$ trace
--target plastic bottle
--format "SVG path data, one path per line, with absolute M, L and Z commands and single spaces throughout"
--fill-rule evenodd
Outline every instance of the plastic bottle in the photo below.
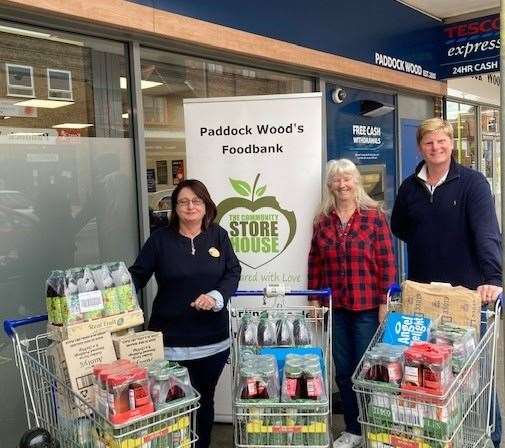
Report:
M 65 298 L 64 288 L 65 284 L 64 272 L 56 270 L 51 272 L 46 282 L 46 303 L 48 315 L 48 320 L 55 325 L 61 325 L 64 323 L 63 318 L 63 302 Z
M 280 316 L 276 322 L 276 326 L 277 346 L 294 346 L 293 324 L 286 315 Z
M 273 322 L 266 313 L 262 313 L 258 327 L 257 331 L 258 333 L 258 342 L 259 346 L 276 346 L 277 340 L 275 326 Z
M 296 346 L 307 346 L 311 345 L 313 337 L 312 336 L 312 332 L 308 322 L 305 317 L 305 316 L 301 315 L 294 320 L 293 324 L 294 342 Z
M 254 321 L 252 316 L 248 313 L 247 313 L 242 316 L 240 325 L 238 333 L 238 339 L 240 347 L 256 347 L 258 343 L 257 336 L 258 329 L 257 325 Z

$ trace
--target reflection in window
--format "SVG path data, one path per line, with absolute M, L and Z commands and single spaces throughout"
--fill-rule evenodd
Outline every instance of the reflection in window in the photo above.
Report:
M 156 170 L 156 179 L 150 179 L 149 202 L 151 227 L 165 223 L 170 211 L 166 208 L 173 189 L 180 179 L 187 176 L 184 172 L 185 160 L 185 147 L 183 102 L 184 98 L 198 98 L 312 92 L 314 84 L 311 79 L 282 73 L 239 65 L 201 59 L 161 51 L 142 48 L 141 55 L 142 88 L 145 130 L 144 129 L 148 170 Z M 175 170 L 169 174 L 165 167 L 171 167 Z
M 73 100 L 72 87 L 72 83 L 71 72 L 66 70 L 47 69 L 48 89 L 48 99 L 58 99 Z
M 453 155 L 458 162 L 463 165 L 475 169 L 479 166 L 477 164 L 476 111 L 476 107 L 471 105 L 454 102 L 447 102 L 447 117 L 453 126 L 454 134 L 454 150 Z
M 49 271 L 105 261 L 123 260 L 131 264 L 138 251 L 138 226 L 132 140 L 129 129 L 129 120 L 122 116 L 131 112 L 129 90 L 121 88 L 121 80 L 128 72 L 128 62 L 124 44 L 51 30 L 43 30 L 2 22 L 0 26 L 0 149 L 0 298 L 0 319 L 45 313 L 44 290 Z M 13 362 L 0 363 L 0 376 L 3 380 L 2 398 L 11 411 L 0 420 L 1 446 L 17 446 L 21 434 L 27 429 L 20 389 L 13 376 L 15 370 Z M 12 354 L 0 343 L 0 359 L 12 359 Z
M 31 97 L 35 96 L 34 92 L 33 71 L 33 67 L 24 65 L 6 64 L 7 93 L 7 95 L 21 97 Z

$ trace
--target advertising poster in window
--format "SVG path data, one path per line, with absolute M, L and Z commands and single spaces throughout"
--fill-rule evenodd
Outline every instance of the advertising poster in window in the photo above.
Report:
M 178 185 L 183 179 L 184 181 L 184 161 L 182 160 L 172 160 L 172 181 L 173 185 Z

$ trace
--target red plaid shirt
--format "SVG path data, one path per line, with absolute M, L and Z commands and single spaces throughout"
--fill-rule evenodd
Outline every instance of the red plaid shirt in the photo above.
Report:
M 333 308 L 343 308 L 354 311 L 359 311 L 377 308 L 379 304 L 386 303 L 386 291 L 395 280 L 396 273 L 392 239 L 390 230 L 384 214 L 376 210 L 367 210 L 355 211 L 346 226 L 342 228 L 340 220 L 336 212 L 332 211 L 329 216 L 322 215 L 314 225 L 313 234 L 308 262 L 308 288 L 313 289 L 329 287 L 332 291 Z

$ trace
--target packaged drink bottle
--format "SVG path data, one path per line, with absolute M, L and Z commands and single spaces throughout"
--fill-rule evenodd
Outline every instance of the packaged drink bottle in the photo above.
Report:
M 83 270 L 79 268 L 68 269 L 65 274 L 66 280 L 66 289 L 65 293 L 66 297 L 66 306 L 64 320 L 64 324 L 70 324 L 84 320 L 84 313 L 81 311 L 78 282 L 82 275 Z
M 238 333 L 238 340 L 241 347 L 256 347 L 258 342 L 257 339 L 257 334 L 258 330 L 256 322 L 254 322 L 253 318 L 248 312 L 242 316 L 240 325 Z
M 108 267 L 112 276 L 118 295 L 119 304 L 121 312 L 131 311 L 138 307 L 133 284 L 128 270 L 123 262 L 116 263 L 109 263 Z
M 77 276 L 77 284 L 79 296 L 79 304 L 85 320 L 93 320 L 102 317 L 103 305 L 103 298 L 94 281 L 92 273 L 87 267 L 78 271 Z M 94 292 L 96 294 L 89 294 Z
M 63 325 L 63 312 L 65 297 L 65 279 L 63 271 L 56 270 L 51 272 L 46 282 L 46 303 L 48 315 L 48 320 L 55 325 Z
M 114 281 L 107 265 L 103 264 L 104 265 L 88 266 L 93 276 L 93 279 L 97 288 L 101 290 L 103 301 L 103 316 L 112 316 L 120 313 L 120 306 L 118 294 Z
M 307 346 L 311 345 L 313 337 L 312 336 L 312 331 L 308 322 L 304 315 L 300 315 L 294 320 L 293 324 L 294 342 L 296 346 Z
M 258 342 L 259 346 L 275 346 L 277 342 L 276 331 L 274 322 L 270 319 L 266 313 L 262 313 L 258 327 Z
M 293 324 L 286 315 L 279 317 L 276 322 L 276 326 L 277 346 L 293 346 L 294 344 L 293 328 Z

